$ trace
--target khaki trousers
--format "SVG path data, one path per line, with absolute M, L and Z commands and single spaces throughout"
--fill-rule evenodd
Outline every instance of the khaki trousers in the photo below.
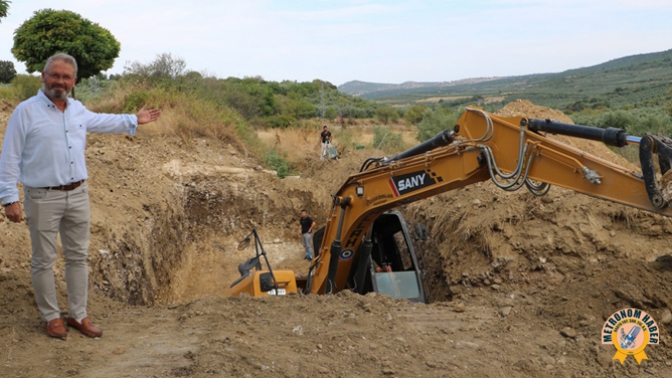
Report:
M 50 190 L 39 188 L 24 187 L 24 206 L 30 234 L 32 250 L 31 275 L 37 305 L 43 320 L 47 322 L 60 317 L 56 291 L 53 267 L 56 260 L 57 252 L 56 246 L 57 236 L 59 232 L 65 260 L 65 274 L 70 318 L 80 319 L 87 316 L 86 310 L 88 295 L 88 271 L 87 262 L 90 226 L 90 209 L 87 183 L 85 181 L 80 187 L 70 191 Z

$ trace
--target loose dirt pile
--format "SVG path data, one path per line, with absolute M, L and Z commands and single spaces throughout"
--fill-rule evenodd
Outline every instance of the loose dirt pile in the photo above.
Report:
M 0 352 L 0 377 L 311 377 L 315 376 L 344 377 L 530 377 L 672 376 L 672 349 L 668 341 L 672 299 L 672 265 L 664 255 L 672 255 L 670 219 L 556 188 L 541 199 L 526 192 L 503 192 L 490 183 L 474 185 L 406 206 L 403 213 L 412 221 L 425 223 L 433 239 L 424 246 L 432 263 L 432 305 L 394 301 L 379 295 L 292 296 L 281 298 L 221 298 L 221 293 L 238 276 L 237 266 L 255 253 L 250 249 L 237 251 L 236 244 L 256 226 L 273 267 L 307 272 L 298 231 L 299 210 L 305 207 L 321 227 L 331 205 L 330 196 L 349 174 L 356 172 L 372 150 L 356 151 L 335 162 L 306 158 L 306 177 L 281 180 L 259 167 L 259 163 L 232 145 L 212 140 L 196 140 L 186 147 L 177 136 L 158 136 L 141 130 L 136 137 L 90 135 L 87 154 L 92 207 L 90 316 L 105 331 L 101 340 L 88 339 L 71 330 L 66 342 L 46 337 L 34 302 L 30 278 L 30 246 L 26 224 L 11 224 L 0 214 Z M 600 345 L 600 327 L 609 314 L 626 307 L 637 307 L 652 313 L 662 328 L 662 345 L 647 348 L 648 359 L 638 366 L 631 357 L 622 365 L 612 359 L 615 348 Z M 500 114 L 567 120 L 562 114 L 522 101 L 506 106 Z M 615 155 L 600 143 L 567 140 L 568 144 L 623 165 Z M 60 307 L 66 311 L 63 260 L 59 259 L 56 269 Z M 0 113 L 0 125 L 4 128 L 11 108 Z

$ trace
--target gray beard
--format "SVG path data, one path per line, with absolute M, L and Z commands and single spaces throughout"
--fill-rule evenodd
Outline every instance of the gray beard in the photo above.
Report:
M 67 100 L 69 93 L 70 92 L 63 89 L 49 89 L 48 92 L 49 96 L 52 98 L 60 100 Z

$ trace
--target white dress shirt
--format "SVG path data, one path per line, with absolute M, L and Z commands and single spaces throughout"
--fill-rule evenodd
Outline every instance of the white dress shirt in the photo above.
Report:
M 65 111 L 61 112 L 47 96 L 40 90 L 37 95 L 19 104 L 10 117 L 7 127 L 0 157 L 0 198 L 5 204 L 19 201 L 17 181 L 28 187 L 47 187 L 65 185 L 83 180 L 88 178 L 85 161 L 86 132 L 111 133 L 127 133 L 134 136 L 138 124 L 136 116 L 131 114 L 100 114 L 89 111 L 77 100 L 69 99 Z

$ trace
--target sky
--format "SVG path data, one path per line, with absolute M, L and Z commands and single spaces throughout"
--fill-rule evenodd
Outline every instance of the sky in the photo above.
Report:
M 481 77 L 509 76 L 557 72 L 595 65 L 626 56 L 672 50 L 672 1 L 668 0 L 424 0 L 168 0 L 10 0 L 9 17 L 0 20 L 0 60 L 12 61 L 18 73 L 26 73 L 24 64 L 16 60 L 11 52 L 15 30 L 39 10 L 47 8 L 72 11 L 110 31 L 121 44 L 120 54 L 107 74 L 123 73 L 124 67 L 133 62 L 148 64 L 160 54 L 167 53 L 186 62 L 187 69 L 220 78 L 260 76 L 269 81 L 291 80 L 301 82 L 319 79 L 338 85 L 354 80 L 378 83 L 439 82 Z

